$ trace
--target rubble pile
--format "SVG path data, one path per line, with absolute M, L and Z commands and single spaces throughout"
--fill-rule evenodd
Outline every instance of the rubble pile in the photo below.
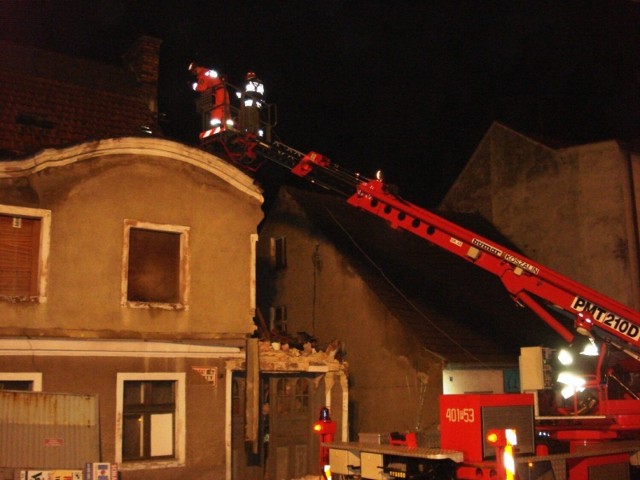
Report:
M 326 349 L 320 351 L 316 350 L 313 343 L 309 341 L 303 343 L 300 348 L 293 347 L 288 343 L 282 343 L 278 341 L 261 340 L 259 343 L 260 361 L 260 367 L 262 371 L 298 371 L 323 372 L 340 370 L 345 368 L 345 363 L 340 360 L 341 345 L 339 341 L 334 341 L 329 344 Z

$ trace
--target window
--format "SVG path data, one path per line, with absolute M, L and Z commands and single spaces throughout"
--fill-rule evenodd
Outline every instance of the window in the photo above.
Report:
M 10 380 L 8 381 L 0 380 L 0 390 L 28 391 L 33 391 L 32 382 L 27 380 L 19 381 L 21 380 Z
M 0 390 L 38 391 L 42 391 L 42 373 L 36 372 L 0 372 Z
M 131 469 L 144 464 L 146 469 L 150 466 L 164 467 L 181 464 L 184 460 L 184 438 L 185 424 L 184 417 L 185 388 L 185 374 L 143 374 L 128 373 L 130 374 L 118 374 L 118 405 L 116 418 L 121 419 L 117 429 L 122 433 L 117 440 L 116 461 L 127 463 Z
M 287 266 L 287 246 L 286 237 L 272 237 L 270 240 L 270 253 L 271 263 L 273 267 L 277 269 L 284 268 Z
M 304 414 L 308 411 L 310 391 L 309 380 L 305 378 L 297 377 L 290 377 L 278 379 L 276 385 L 276 410 L 277 414 L 283 416 Z
M 294 407 L 295 411 L 305 413 L 309 406 L 309 383 L 307 379 L 303 378 L 296 379 L 295 390 Z
M 171 458 L 175 455 L 174 448 L 175 386 L 175 381 L 124 381 L 123 441 L 122 456 L 124 461 L 167 457 Z
M 282 378 L 277 380 L 276 387 L 276 410 L 279 415 L 286 415 L 290 413 L 291 406 L 290 404 L 291 390 L 291 386 L 290 382 L 288 378 Z
M 49 247 L 50 211 L 46 210 L 0 205 L 0 297 L 8 298 L 14 300 L 45 302 L 46 275 Z
M 231 406 L 233 416 L 242 416 L 244 413 L 243 407 L 244 403 L 243 400 L 244 382 L 237 378 L 233 378 L 232 383 L 232 397 Z
M 125 226 L 122 304 L 130 306 L 155 306 L 173 308 L 186 308 L 188 298 L 188 227 L 152 224 L 127 220 Z
M 287 305 L 279 305 L 281 306 L 270 307 L 270 328 L 273 330 L 277 330 L 283 332 L 287 332 Z

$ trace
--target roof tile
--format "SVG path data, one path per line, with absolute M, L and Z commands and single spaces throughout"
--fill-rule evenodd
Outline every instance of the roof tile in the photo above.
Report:
M 0 157 L 16 157 L 26 155 L 48 147 L 58 147 L 85 141 L 106 138 L 144 135 L 143 127 L 155 127 L 157 121 L 145 102 L 131 72 L 126 68 L 66 56 L 61 54 L 0 42 L 0 153 Z

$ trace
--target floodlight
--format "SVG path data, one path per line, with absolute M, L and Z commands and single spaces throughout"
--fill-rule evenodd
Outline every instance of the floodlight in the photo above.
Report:
M 599 351 L 597 346 L 593 338 L 589 338 L 589 340 L 585 347 L 581 353 L 581 355 L 590 356 L 597 356 L 599 355 Z
M 568 366 L 566 365 L 571 365 L 573 362 L 573 356 L 569 351 L 565 349 L 561 349 L 557 357 L 558 361 L 563 365 Z

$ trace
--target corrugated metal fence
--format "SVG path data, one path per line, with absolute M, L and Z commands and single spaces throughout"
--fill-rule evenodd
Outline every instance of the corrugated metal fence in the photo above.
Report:
M 86 462 L 99 462 L 99 413 L 97 396 L 36 392 L 0 391 L 0 467 L 60 469 L 81 469 Z

